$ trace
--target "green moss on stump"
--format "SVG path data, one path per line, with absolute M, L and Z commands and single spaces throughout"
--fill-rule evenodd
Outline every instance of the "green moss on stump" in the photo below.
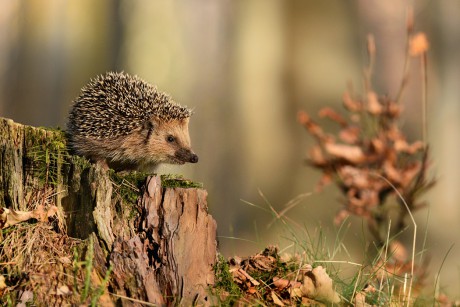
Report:
M 161 175 L 161 183 L 163 187 L 168 188 L 202 188 L 203 184 L 198 182 L 194 182 L 190 180 L 186 179 L 181 175 L 171 174 L 167 174 L 165 175 Z

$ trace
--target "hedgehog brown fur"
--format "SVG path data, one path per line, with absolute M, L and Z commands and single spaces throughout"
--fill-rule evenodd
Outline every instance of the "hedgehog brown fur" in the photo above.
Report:
M 172 100 L 170 96 L 157 90 L 154 86 L 137 77 L 122 73 L 109 72 L 94 79 L 82 89 L 80 95 L 74 100 L 74 104 L 71 110 L 67 127 L 71 145 L 76 153 L 87 157 L 93 161 L 101 161 L 117 169 L 142 169 L 154 167 L 160 163 L 182 164 L 186 162 L 196 163 L 198 158 L 191 149 L 188 131 L 188 122 L 192 111 Z

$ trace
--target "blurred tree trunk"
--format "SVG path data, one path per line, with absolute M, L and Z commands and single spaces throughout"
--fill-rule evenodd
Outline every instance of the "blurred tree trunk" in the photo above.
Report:
M 0 184 L 2 191 L 0 206 L 15 210 L 31 210 L 41 199 L 36 199 L 37 192 L 54 188 L 46 199 L 46 203 L 57 205 L 61 212 L 66 212 L 67 235 L 85 239 L 92 235 L 94 247 L 94 269 L 102 280 L 110 266 L 113 271 L 109 283 L 112 292 L 122 305 L 142 305 L 133 300 L 149 302 L 157 305 L 176 304 L 209 304 L 208 287 L 214 283 L 213 266 L 216 260 L 217 249 L 215 220 L 207 213 L 206 191 L 195 187 L 185 180 L 168 180 L 169 184 L 180 187 L 165 187 L 160 177 L 153 176 L 146 179 L 135 174 L 123 176 L 106 171 L 99 166 L 90 165 L 84 158 L 67 155 L 64 134 L 60 131 L 51 131 L 18 124 L 6 119 L 0 119 Z

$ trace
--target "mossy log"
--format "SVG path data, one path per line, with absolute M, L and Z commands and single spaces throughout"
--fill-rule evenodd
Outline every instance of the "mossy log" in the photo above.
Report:
M 92 237 L 94 256 L 94 270 L 102 280 L 110 266 L 112 271 L 108 286 L 113 303 L 129 306 L 142 306 L 141 301 L 152 303 L 156 305 L 183 304 L 209 305 L 209 287 L 214 281 L 213 266 L 216 260 L 217 249 L 215 220 L 207 213 L 206 191 L 187 181 L 179 179 L 130 173 L 123 176 L 91 164 L 84 158 L 70 155 L 67 150 L 65 135 L 62 131 L 31 127 L 15 123 L 11 120 L 0 118 L 0 206 L 14 210 L 31 210 L 33 203 L 42 201 L 41 195 L 47 195 L 46 202 L 55 204 L 65 216 L 66 231 L 68 236 L 84 239 Z M 52 189 L 53 193 L 37 192 Z

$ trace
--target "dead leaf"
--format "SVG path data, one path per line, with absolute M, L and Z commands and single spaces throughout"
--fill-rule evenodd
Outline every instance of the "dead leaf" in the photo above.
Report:
M 401 131 L 396 123 L 394 123 L 387 128 L 385 132 L 385 136 L 386 138 L 395 142 L 399 140 L 405 140 L 405 138 Z
M 373 138 L 371 141 L 371 148 L 375 153 L 379 154 L 383 154 L 385 151 L 385 144 L 381 139 L 377 138 Z
M 347 210 L 343 209 L 336 214 L 336 215 L 334 219 L 334 224 L 337 225 L 337 226 L 342 224 L 345 219 L 349 217 L 349 212 Z
M 429 48 L 429 43 L 424 32 L 419 32 L 410 38 L 409 47 L 409 54 L 414 57 L 415 57 L 427 52 Z
M 317 166 L 324 165 L 328 162 L 327 161 L 324 156 L 321 147 L 318 145 L 316 145 L 311 148 L 309 152 L 309 156 L 311 160 L 312 163 Z
M 57 295 L 59 296 L 64 295 L 70 295 L 72 293 L 67 285 L 65 285 L 61 286 L 61 287 L 57 289 L 56 294 Z
M 417 161 L 406 167 L 403 171 L 403 179 L 402 183 L 403 187 L 405 187 L 409 186 L 418 175 L 421 171 L 422 167 L 422 163 L 419 161 Z
M 272 271 L 276 266 L 276 260 L 273 256 L 267 255 L 260 254 L 253 256 L 250 260 L 250 264 L 252 268 L 262 271 Z
M 329 107 L 324 107 L 326 108 L 322 108 L 319 112 L 319 116 L 322 118 L 326 117 L 336 122 L 342 126 L 344 127 L 348 125 L 346 120 L 339 114 Z
M 51 206 L 47 208 L 43 205 L 39 205 L 35 210 L 29 211 L 17 211 L 5 208 L 0 208 L 0 224 L 2 229 L 9 227 L 18 223 L 26 221 L 30 219 L 34 218 L 42 222 L 46 222 L 48 217 L 54 216 L 58 210 L 56 206 Z
M 336 156 L 338 158 L 342 158 L 350 162 L 355 163 L 360 163 L 364 161 L 366 157 L 365 156 L 361 148 L 357 146 L 353 146 L 333 143 L 326 143 L 324 146 L 327 152 L 332 155 Z
M 257 286 L 261 284 L 251 276 L 244 270 L 240 268 L 239 270 L 238 268 L 238 272 L 247 278 L 251 283 L 252 284 L 255 286 Z
M 20 302 L 17 306 L 21 307 L 30 305 L 33 301 L 34 299 L 34 295 L 32 291 L 26 290 L 19 294 L 20 296 Z
M 406 140 L 401 139 L 396 141 L 395 140 L 394 146 L 396 151 L 401 152 L 409 153 L 410 154 L 414 154 L 420 150 L 424 148 L 423 142 L 419 141 L 417 141 L 409 145 Z
M 350 187 L 354 187 L 360 189 L 366 189 L 370 188 L 370 183 L 369 172 L 365 169 L 349 166 L 344 166 L 337 170 L 337 171 L 343 182 L 346 186 Z
M 406 249 L 403 244 L 399 241 L 395 240 L 390 243 L 389 249 L 391 257 L 392 258 L 398 262 L 399 262 L 403 263 L 407 261 L 408 257 L 408 253 Z
M 322 266 L 318 266 L 311 271 L 315 275 L 316 281 L 316 299 L 323 300 L 334 303 L 338 303 L 341 301 L 339 296 L 337 292 L 333 288 L 333 284 L 332 280 L 328 275 L 325 270 Z
M 437 295 L 436 300 L 438 304 L 436 305 L 443 307 L 458 306 L 458 304 L 454 304 L 452 303 L 447 295 L 443 293 L 441 293 Z
M 3 291 L 7 286 L 5 282 L 5 277 L 2 275 L 0 275 L 0 291 Z
M 293 288 L 289 288 L 289 293 L 291 298 L 301 297 L 303 296 L 303 292 L 300 287 L 297 287 Z
M 367 111 L 372 114 L 375 115 L 380 115 L 382 112 L 383 108 L 379 101 L 378 102 L 378 97 L 376 93 L 372 91 L 371 91 L 367 93 Z
M 367 304 L 365 301 L 366 297 L 366 293 L 362 291 L 361 291 L 357 293 L 356 292 L 354 306 L 357 307 L 369 307 L 372 305 Z
M 36 209 L 32 211 L 35 218 L 41 222 L 45 222 L 49 219 L 48 218 L 53 216 L 58 212 L 58 208 L 56 206 L 52 206 L 48 207 L 48 208 L 43 205 L 38 205 Z
M 280 299 L 274 291 L 272 291 L 271 294 L 271 296 L 275 305 L 280 306 L 285 306 L 285 305 Z
M 302 306 L 308 306 L 321 307 L 325 307 L 326 305 L 317 301 L 310 299 L 306 297 L 302 297 Z
M 286 279 L 277 277 L 274 277 L 273 280 L 273 285 L 280 290 L 281 290 L 285 289 L 289 287 L 298 288 L 301 286 L 301 283 L 299 282 Z
M 386 113 L 389 117 L 394 118 L 395 118 L 399 117 L 403 109 L 403 107 L 399 105 L 395 102 L 393 101 L 389 101 L 387 106 Z
M 358 142 L 360 133 L 360 129 L 358 127 L 354 126 L 348 126 L 340 131 L 339 134 L 340 139 L 345 142 L 350 144 L 354 144 Z
M 346 91 L 343 95 L 343 103 L 346 109 L 350 110 L 348 111 L 356 112 L 360 111 L 362 108 L 361 103 L 354 100 L 353 100 L 348 91 Z
M 321 139 L 325 137 L 323 131 L 320 126 L 313 121 L 307 113 L 303 111 L 299 111 L 298 114 L 298 120 L 307 130 L 310 134 Z
M 310 120 L 309 114 L 303 111 L 299 111 L 297 115 L 298 122 L 303 125 L 307 125 Z
M 2 228 L 6 228 L 21 222 L 26 221 L 32 218 L 36 218 L 35 217 L 32 210 L 27 212 L 23 211 L 16 211 L 5 208 L 3 208 L 2 211 L 2 218 L 1 218 L 4 223 Z
M 402 180 L 402 175 L 399 170 L 392 165 L 393 164 L 388 161 L 385 161 L 383 165 L 383 168 L 385 176 L 390 182 L 400 184 Z
M 301 289 L 304 295 L 310 298 L 333 303 L 338 303 L 341 301 L 339 296 L 337 292 L 333 289 L 333 284 L 332 280 L 328 275 L 325 270 L 322 266 L 318 266 L 309 273 L 305 275 L 303 284 L 300 289 Z

